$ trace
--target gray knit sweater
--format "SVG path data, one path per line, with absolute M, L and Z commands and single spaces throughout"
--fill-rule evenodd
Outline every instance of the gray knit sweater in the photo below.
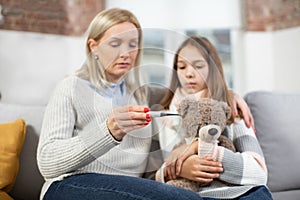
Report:
M 217 161 L 222 163 L 224 171 L 220 173 L 220 177 L 207 186 L 201 187 L 198 192 L 201 197 L 210 197 L 220 199 L 233 199 L 245 193 L 255 186 L 266 185 L 267 181 L 267 170 L 262 150 L 252 128 L 247 128 L 243 120 L 236 120 L 229 128 L 229 138 L 233 140 L 237 152 L 234 152 L 218 145 L 213 153 L 206 155 L 211 156 L 213 154 L 217 154 Z M 163 164 L 161 169 L 159 170 L 160 176 L 157 176 L 158 180 L 164 182 L 162 173 L 161 173 L 166 164 Z
M 231 126 L 232 139 L 236 148 L 237 152 L 235 153 L 223 147 L 218 146 L 218 160 L 223 164 L 224 172 L 220 174 L 219 178 L 212 182 L 211 186 L 200 188 L 199 194 L 203 197 L 211 197 L 221 199 L 230 199 L 234 198 L 243 194 L 252 188 L 256 186 L 262 185 L 266 185 L 267 181 L 267 170 L 263 154 L 260 146 L 252 128 L 247 128 L 243 120 L 236 120 Z
M 41 193 L 41 199 L 52 182 L 74 174 L 85 173 L 97 173 L 114 174 L 134 176 L 138 177 L 142 175 L 145 170 L 149 150 L 151 143 L 151 130 L 150 126 L 128 133 L 121 142 L 116 141 L 111 135 L 106 125 L 106 121 L 111 111 L 114 107 L 111 99 L 102 96 L 89 86 L 86 81 L 74 76 L 70 76 L 63 80 L 56 88 L 47 106 L 44 116 L 37 154 L 38 165 L 41 173 L 46 181 Z M 128 102 L 134 104 L 136 102 Z

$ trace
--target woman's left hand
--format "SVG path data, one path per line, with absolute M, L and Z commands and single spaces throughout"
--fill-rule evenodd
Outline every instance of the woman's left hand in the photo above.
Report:
M 240 109 L 243 115 L 245 123 L 248 128 L 252 127 L 253 129 L 254 130 L 255 130 L 254 121 L 254 119 L 250 110 L 247 104 L 243 98 L 238 94 L 236 93 L 232 90 L 230 90 L 232 94 L 232 97 L 234 109 L 234 116 L 236 117 L 238 114 L 238 108 Z

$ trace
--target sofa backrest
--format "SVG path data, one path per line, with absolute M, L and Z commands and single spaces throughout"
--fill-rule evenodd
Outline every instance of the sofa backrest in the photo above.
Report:
M 18 175 L 15 183 L 10 195 L 15 199 L 35 200 L 39 199 L 40 191 L 44 181 L 38 169 L 36 158 L 36 152 L 41 128 L 42 120 L 45 108 L 44 106 L 34 106 L 16 105 L 10 104 L 0 103 L 0 123 L 8 122 L 20 118 L 24 119 L 26 123 L 26 136 L 23 147 L 20 157 L 20 166 Z
M 300 191 L 300 175 L 299 171 L 300 165 L 300 147 L 299 143 L 300 133 L 300 93 L 296 94 L 293 94 L 259 91 L 249 93 L 244 97 L 249 106 L 255 121 L 256 133 L 264 154 L 268 170 L 268 186 L 272 192 L 282 192 L 291 191 L 289 195 L 295 195 L 292 197 L 283 197 L 280 199 L 299 199 Z

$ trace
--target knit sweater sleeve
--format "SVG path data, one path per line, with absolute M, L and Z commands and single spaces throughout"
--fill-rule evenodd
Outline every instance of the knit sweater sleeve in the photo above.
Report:
M 116 145 L 118 144 L 109 133 L 105 121 L 100 121 L 84 112 L 89 106 L 87 101 L 85 102 L 76 97 L 79 82 L 78 78 L 72 77 L 66 79 L 59 84 L 55 90 L 54 93 L 47 106 L 44 116 L 37 154 L 37 159 L 39 168 L 43 176 L 47 179 L 58 177 L 61 175 L 74 171 L 88 164 L 107 152 Z M 82 126 L 77 122 L 80 117 Z M 86 109 L 80 109 L 80 107 L 84 107 Z M 82 96 L 85 95 L 83 90 Z
M 224 172 L 220 174 L 220 179 L 228 183 L 236 184 L 241 185 L 265 185 L 267 181 L 267 170 L 262 150 L 252 128 L 247 128 L 243 120 L 235 122 L 232 126 L 233 136 L 233 141 L 237 151 L 235 153 L 223 147 L 218 147 L 220 152 L 223 154 L 219 157 L 219 161 L 221 161 L 224 169 Z

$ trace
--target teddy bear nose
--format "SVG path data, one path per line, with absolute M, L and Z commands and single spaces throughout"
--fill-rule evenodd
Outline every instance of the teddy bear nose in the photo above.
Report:
M 213 136 L 217 134 L 218 132 L 219 131 L 215 128 L 210 128 L 208 131 L 209 135 Z

